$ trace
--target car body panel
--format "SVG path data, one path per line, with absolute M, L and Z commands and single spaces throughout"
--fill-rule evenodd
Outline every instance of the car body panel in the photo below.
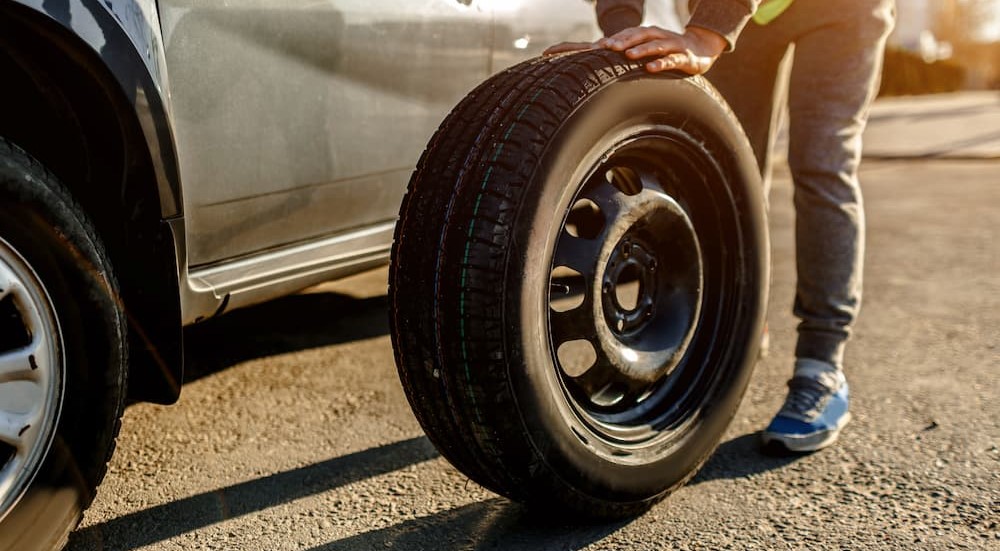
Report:
M 493 65 L 496 71 L 530 57 L 539 55 L 550 45 L 564 41 L 584 42 L 596 40 L 602 35 L 596 21 L 593 0 L 493 0 L 491 4 L 495 14 L 496 24 Z M 643 23 L 675 30 L 681 28 L 672 2 L 646 2 Z
M 430 134 L 452 105 L 488 74 L 492 24 L 490 12 L 457 1 L 363 0 L 257 0 L 236 5 L 223 1 L 164 0 L 161 4 L 172 104 L 183 181 L 191 183 L 185 193 L 190 264 L 204 265 L 394 219 L 408 176 Z

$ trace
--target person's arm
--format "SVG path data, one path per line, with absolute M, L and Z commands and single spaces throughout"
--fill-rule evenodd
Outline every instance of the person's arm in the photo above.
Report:
M 711 31 L 723 37 L 727 43 L 726 52 L 734 48 L 739 35 L 761 3 L 761 0 L 700 0 L 694 5 L 691 18 L 687 25 L 688 29 L 693 27 Z
M 701 0 L 694 2 L 692 16 L 687 26 L 713 31 L 727 39 L 727 51 L 733 48 L 738 36 L 760 4 L 760 0 Z M 644 0 L 597 0 L 595 9 L 599 26 L 603 32 L 605 37 L 609 37 L 627 28 L 640 26 L 643 16 Z
M 631 59 L 655 58 L 646 62 L 645 67 L 650 72 L 677 70 L 691 74 L 704 74 L 723 52 L 733 49 L 738 36 L 747 23 L 759 4 L 761 0 L 702 0 L 697 3 L 683 35 L 657 27 L 640 27 L 644 4 L 643 0 L 597 0 L 596 7 L 598 22 L 606 37 L 594 43 L 562 43 L 549 48 L 545 53 L 550 54 L 590 48 L 603 48 L 623 52 Z

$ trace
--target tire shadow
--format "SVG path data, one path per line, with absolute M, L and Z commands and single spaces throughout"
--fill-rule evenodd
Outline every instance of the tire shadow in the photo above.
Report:
M 86 551 L 131 550 L 167 540 L 230 519 L 260 512 L 299 499 L 365 480 L 439 457 L 437 451 L 425 437 L 417 437 L 365 450 L 295 469 L 277 473 L 144 509 L 80 529 L 71 534 L 66 551 Z
M 184 328 L 185 364 L 184 382 L 188 383 L 246 361 L 269 356 L 384 336 L 388 334 L 388 301 L 385 295 L 361 299 L 333 292 L 315 292 L 292 295 L 239 310 Z
M 582 524 L 540 516 L 538 510 L 531 510 L 502 498 L 493 498 L 375 530 L 355 535 L 315 547 L 307 551 L 354 551 L 360 549 L 397 549 L 402 550 L 421 549 L 531 551 L 555 549 L 564 550 L 577 550 L 590 546 L 629 524 L 629 520 L 598 524 Z
M 440 549 L 532 551 L 544 549 L 578 550 L 593 545 L 628 525 L 630 520 L 599 524 L 570 523 L 556 518 L 547 518 L 534 511 L 501 498 L 495 498 L 348 537 L 312 548 L 308 551 L 352 551 L 358 549 Z M 784 467 L 806 456 L 770 449 L 762 451 L 759 446 L 759 434 L 753 433 L 733 438 L 720 446 L 698 474 L 688 484 L 693 486 L 711 480 L 744 478 Z
M 809 455 L 789 452 L 775 448 L 760 449 L 760 433 L 751 433 L 734 438 L 720 445 L 715 452 L 698 473 L 687 485 L 692 486 L 708 481 L 724 479 L 740 479 L 782 468 Z

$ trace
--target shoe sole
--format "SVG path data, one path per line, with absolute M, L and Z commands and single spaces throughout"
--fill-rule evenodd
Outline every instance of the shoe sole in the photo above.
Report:
M 852 419 L 849 411 L 841 419 L 837 426 L 831 429 L 806 435 L 793 435 L 778 433 L 763 432 L 761 435 L 762 445 L 767 446 L 771 444 L 780 444 L 789 451 L 800 453 L 806 453 L 820 450 L 832 444 L 837 440 L 842 429 Z

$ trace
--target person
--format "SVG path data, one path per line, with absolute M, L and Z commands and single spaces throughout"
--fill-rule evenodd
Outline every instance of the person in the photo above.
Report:
M 671 70 L 705 75 L 728 102 L 748 135 L 767 188 L 769 183 L 772 141 L 782 102 L 787 94 L 789 125 L 788 161 L 794 189 L 797 282 L 793 311 L 799 320 L 794 369 L 784 404 L 762 434 L 762 442 L 796 452 L 811 452 L 832 444 L 850 419 L 848 386 L 843 370 L 844 350 L 861 303 L 865 222 L 858 170 L 861 154 L 861 137 L 871 102 L 877 92 L 885 43 L 894 21 L 894 0 L 764 0 L 702 0 L 692 7 L 691 17 L 682 33 L 641 25 L 644 0 L 596 0 L 598 23 L 606 37 L 594 43 L 561 43 L 546 50 L 547 55 L 589 47 L 621 51 L 630 59 L 643 60 L 648 72 Z M 790 73 L 782 61 L 791 50 Z

